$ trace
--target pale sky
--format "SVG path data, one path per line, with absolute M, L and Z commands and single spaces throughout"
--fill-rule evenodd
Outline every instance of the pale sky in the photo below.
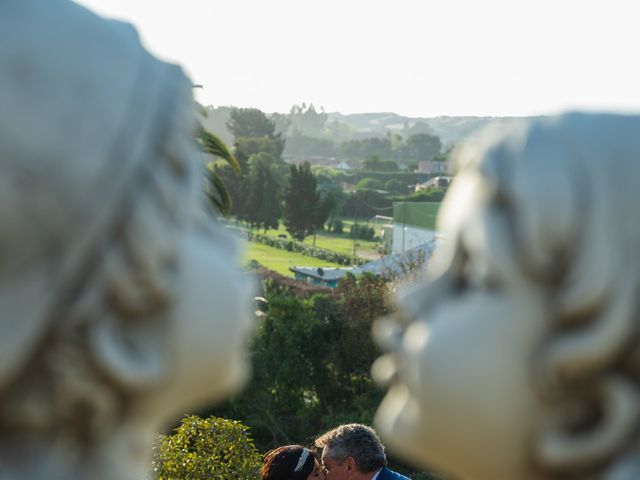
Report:
M 100 14 L 130 21 L 138 30 L 146 46 L 157 56 L 181 64 L 194 82 L 205 86 L 195 94 L 202 104 L 256 107 L 268 112 L 286 112 L 294 103 L 311 102 L 328 110 L 346 113 L 391 111 L 408 116 L 470 115 L 527 115 L 553 113 L 569 109 L 608 110 L 640 113 L 640 2 L 631 0 L 281 0 L 77 0 Z

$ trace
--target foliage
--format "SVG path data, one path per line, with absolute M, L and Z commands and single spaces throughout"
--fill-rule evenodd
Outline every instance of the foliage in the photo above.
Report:
M 239 422 L 215 417 L 201 418 L 197 416 L 186 416 L 172 434 L 159 436 L 154 449 L 153 474 L 155 479 L 160 480 L 187 479 L 191 480 L 228 479 L 258 479 L 261 462 L 261 456 L 256 449 L 249 433 L 249 428 Z
M 236 155 L 241 162 L 248 162 L 248 160 L 252 155 L 264 152 L 270 154 L 276 159 L 280 159 L 284 146 L 284 141 L 279 137 L 265 137 L 239 137 L 235 139 L 234 147 Z
M 266 114 L 260 110 L 255 108 L 233 108 L 230 113 L 227 127 L 235 139 L 246 137 L 263 137 L 278 138 L 276 131 L 275 122 L 268 118 Z
M 418 133 L 408 137 L 406 142 L 412 159 L 419 160 L 433 160 L 440 152 L 442 145 L 438 136 L 427 133 Z
M 307 106 L 304 102 L 300 105 L 296 105 L 292 106 L 289 113 L 289 117 L 293 130 L 310 137 L 317 137 L 322 135 L 327 118 L 327 115 L 322 107 L 317 111 L 312 103 Z
M 360 180 L 356 185 L 356 190 L 381 190 L 385 187 L 382 181 L 377 179 L 367 177 Z
M 375 154 L 366 159 L 362 163 L 362 169 L 368 171 L 377 171 L 390 172 L 399 171 L 399 166 L 395 161 L 391 160 L 382 160 L 379 155 Z
M 401 200 L 413 202 L 441 202 L 446 194 L 447 188 L 431 187 L 424 190 L 419 191 L 407 196 L 394 198 L 393 201 L 401 201 Z
M 215 134 L 228 145 L 233 145 L 233 137 L 227 129 L 226 124 L 229 118 L 229 114 L 233 107 L 225 106 L 214 107 L 210 105 L 208 106 L 202 106 L 196 102 L 197 109 L 201 116 L 198 120 L 206 130 Z
M 283 218 L 285 226 L 290 235 L 297 240 L 302 241 L 307 236 L 314 233 L 317 227 L 316 222 L 318 218 L 313 215 L 320 203 L 320 196 L 317 190 L 317 182 L 315 177 L 311 171 L 309 162 L 306 162 L 299 166 L 291 165 L 288 181 L 283 194 L 283 200 L 284 204 L 283 213 Z
M 403 194 L 407 192 L 408 188 L 407 184 L 400 180 L 396 179 L 391 179 L 384 183 L 384 190 L 394 193 Z
M 232 208 L 232 197 L 223 179 L 210 164 L 207 167 L 205 175 L 208 185 L 206 196 L 214 207 L 221 213 L 226 216 L 230 215 Z M 196 132 L 198 141 L 204 153 L 217 157 L 223 160 L 236 174 L 240 174 L 240 166 L 235 158 L 230 152 L 222 140 L 214 134 L 208 131 L 198 123 Z
M 421 183 L 438 174 L 434 174 L 411 172 L 377 172 L 356 170 L 352 172 L 350 175 L 346 176 L 344 180 L 350 183 L 355 184 L 363 178 L 371 178 L 386 182 L 392 179 L 401 181 L 407 185 Z
M 375 155 L 384 158 L 391 158 L 394 154 L 391 148 L 391 141 L 387 138 L 372 137 L 359 140 L 349 140 L 340 144 L 338 151 L 341 157 L 355 159 L 369 158 Z
M 331 192 L 323 196 L 321 194 L 319 202 L 316 208 L 312 213 L 313 217 L 314 229 L 314 235 L 317 230 L 322 230 L 326 221 L 335 208 L 336 206 L 336 200 Z M 314 238 L 314 246 L 315 244 L 315 236 Z
M 392 202 L 384 195 L 372 190 L 363 190 L 357 191 L 349 195 L 342 208 L 342 214 L 347 217 L 362 218 L 369 219 L 376 215 L 390 215 L 392 212 Z
M 266 230 L 270 228 L 278 228 L 278 223 L 280 215 L 279 200 L 278 202 L 279 192 L 278 185 L 269 166 L 268 159 L 264 159 L 270 155 L 264 153 L 253 155 L 250 164 L 250 169 L 248 181 L 248 201 L 247 210 L 245 215 L 246 219 L 252 226 Z
M 342 234 L 344 229 L 344 225 L 343 221 L 339 219 L 335 219 L 330 222 L 328 226 L 329 231 L 336 234 Z
M 264 451 L 279 445 L 293 443 L 309 443 L 319 434 L 342 423 L 358 422 L 370 424 L 383 394 L 373 383 L 369 374 L 372 363 L 380 353 L 371 338 L 372 323 L 379 317 L 388 314 L 387 297 L 390 286 L 385 280 L 371 275 L 353 276 L 348 274 L 331 294 L 317 294 L 310 296 L 295 295 L 289 287 L 270 281 L 263 284 L 263 295 L 268 301 L 268 310 L 262 319 L 251 345 L 251 357 L 255 372 L 247 391 L 214 410 L 216 414 L 240 419 L 250 426 L 260 450 Z M 394 469 L 401 471 L 413 478 L 424 480 L 434 477 L 402 467 L 390 459 Z
M 366 240 L 373 240 L 375 236 L 375 232 L 374 228 L 364 224 L 359 224 L 356 222 L 351 226 L 350 233 L 350 237 L 352 238 Z
M 369 375 L 371 363 L 379 353 L 369 338 L 373 320 L 387 312 L 385 301 L 387 285 L 381 278 L 365 275 L 358 278 L 351 276 L 339 284 L 333 295 L 316 295 L 308 299 L 298 298 L 277 289 L 267 289 L 265 296 L 270 304 L 267 314 L 259 326 L 251 348 L 255 374 L 247 392 L 218 410 L 241 419 L 251 426 L 261 451 L 279 444 L 306 441 L 336 424 L 351 421 L 370 422 L 382 394 L 374 386 Z

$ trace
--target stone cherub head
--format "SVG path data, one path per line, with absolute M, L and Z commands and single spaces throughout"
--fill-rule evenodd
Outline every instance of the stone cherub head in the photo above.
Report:
M 191 84 L 177 67 L 162 63 L 146 53 L 130 26 L 101 19 L 70 1 L 26 0 L 0 3 L 0 478 L 126 479 L 143 478 L 153 433 L 168 420 L 173 420 L 206 401 L 214 400 L 236 389 L 246 376 L 243 345 L 251 323 L 251 288 L 235 265 L 235 243 L 201 213 L 198 157 L 195 148 Z
M 400 302 L 399 322 L 380 322 L 376 335 L 389 353 L 378 360 L 373 372 L 391 387 L 376 416 L 379 430 L 395 454 L 466 480 L 605 479 L 640 479 L 640 222 L 637 217 L 640 186 L 640 117 L 597 114 L 571 114 L 527 123 L 509 134 L 485 136 L 484 140 L 460 152 L 459 172 L 442 207 L 439 224 L 448 238 L 436 276 L 413 288 Z

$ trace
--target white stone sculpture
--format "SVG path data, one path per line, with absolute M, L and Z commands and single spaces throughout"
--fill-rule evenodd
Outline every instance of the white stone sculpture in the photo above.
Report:
M 461 152 L 458 174 L 443 204 L 439 224 L 448 237 L 440 272 L 404 294 L 396 321 L 382 321 L 376 326 L 378 340 L 389 352 L 374 364 L 374 376 L 391 386 L 377 413 L 377 427 L 394 453 L 464 480 L 606 479 L 611 480 L 640 479 L 640 224 L 640 117 L 599 114 L 570 114 L 533 122 L 505 135 L 490 135 Z
M 195 149 L 191 84 L 177 67 L 157 61 L 142 48 L 131 26 L 99 18 L 72 2 L 61 0 L 11 0 L 0 3 L 0 479 L 139 479 L 145 477 L 152 438 L 167 420 L 174 420 L 206 401 L 219 399 L 240 386 L 247 374 L 243 347 L 251 325 L 251 289 L 236 265 L 236 244 L 201 212 L 197 153 Z

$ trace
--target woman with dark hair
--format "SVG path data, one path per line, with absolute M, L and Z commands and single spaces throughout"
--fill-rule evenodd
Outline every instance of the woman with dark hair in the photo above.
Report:
M 261 480 L 325 480 L 325 476 L 315 454 L 305 447 L 298 445 L 288 445 L 279 447 L 270 451 L 265 455 L 263 465 L 260 470 L 260 476 Z

